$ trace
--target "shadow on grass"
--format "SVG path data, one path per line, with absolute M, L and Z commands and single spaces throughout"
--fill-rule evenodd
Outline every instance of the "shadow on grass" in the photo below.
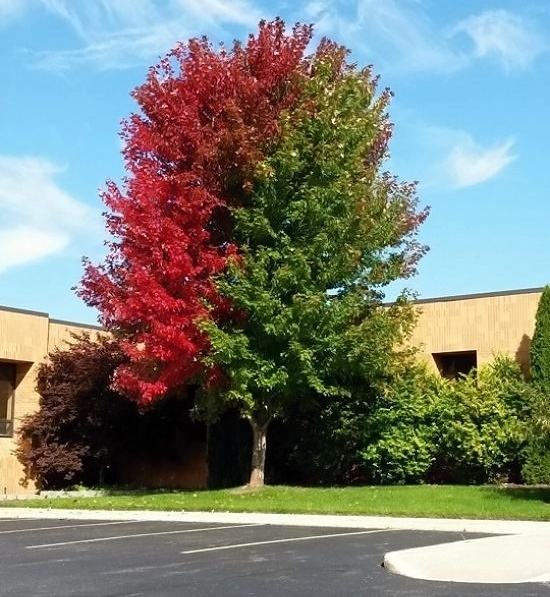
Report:
M 517 499 L 523 501 L 528 500 L 542 502 L 546 504 L 550 504 L 550 487 L 525 487 L 518 486 L 514 487 L 502 487 L 486 488 L 483 490 L 495 494 L 502 495 L 512 499 Z
M 125 496 L 142 497 L 146 497 L 154 495 L 175 494 L 191 494 L 209 491 L 205 488 L 193 489 L 187 488 L 183 489 L 173 488 L 151 488 L 143 487 L 123 486 L 121 487 L 102 487 L 103 495 L 107 497 Z

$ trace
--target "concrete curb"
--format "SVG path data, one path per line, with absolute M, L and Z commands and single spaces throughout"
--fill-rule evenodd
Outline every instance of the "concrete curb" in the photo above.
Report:
M 384 567 L 390 572 L 413 578 L 434 581 L 499 584 L 542 582 L 550 582 L 550 535 L 523 535 L 501 536 L 453 542 L 419 548 L 388 552 L 384 558 Z
M 502 535 L 544 535 L 550 537 L 550 522 L 455 519 L 408 518 L 371 516 L 287 514 L 209 512 L 93 510 L 59 509 L 10 507 L 0 509 L 0 518 L 98 520 L 122 520 L 213 523 L 235 524 L 252 523 L 259 524 L 316 527 L 411 530 L 483 533 Z

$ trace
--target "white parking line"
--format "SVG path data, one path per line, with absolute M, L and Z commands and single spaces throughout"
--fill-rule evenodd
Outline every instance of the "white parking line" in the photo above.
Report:
M 128 524 L 135 523 L 139 524 L 139 521 L 118 521 L 114 522 L 108 522 L 94 523 L 71 525 L 54 526 L 44 527 L 38 527 L 18 529 L 0 530 L 0 534 L 22 533 L 26 532 L 39 531 L 53 530 L 85 527 L 98 526 L 114 525 L 119 524 Z
M 115 536 L 87 539 L 69 541 L 34 545 L 26 546 L 26 549 L 38 549 L 62 546 L 77 544 L 103 542 L 152 536 L 161 535 L 170 535 L 191 533 L 212 531 L 246 527 L 263 526 L 259 524 L 242 524 L 240 525 L 234 525 L 188 529 L 165 531 L 146 533 L 140 533 L 128 535 Z
M 190 550 L 183 551 L 180 553 L 184 555 L 209 552 L 235 549 L 247 547 L 275 544 L 307 541 L 321 539 L 359 535 L 372 534 L 384 532 L 390 532 L 397 529 L 378 529 L 374 530 L 360 531 L 341 533 L 337 533 L 311 536 L 287 538 L 263 541 L 236 544 Z

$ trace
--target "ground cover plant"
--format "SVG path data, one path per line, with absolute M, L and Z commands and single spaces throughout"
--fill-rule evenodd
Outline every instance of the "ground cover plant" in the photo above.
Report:
M 3 506 L 133 510 L 140 509 L 147 510 L 245 512 L 316 513 L 327 514 L 354 514 L 399 516 L 495 519 L 550 520 L 550 488 L 474 486 L 438 486 L 423 485 L 417 486 L 342 487 L 316 488 L 269 486 L 254 490 L 248 489 L 184 492 L 119 491 L 107 492 L 103 497 L 42 499 L 1 502 Z
M 284 417 L 298 404 L 305 409 L 330 396 L 348 400 L 356 390 L 365 394 L 385 377 L 413 319 L 404 294 L 391 308 L 382 308 L 382 289 L 392 281 L 411 275 L 425 250 L 415 236 L 428 211 L 418 207 L 415 185 L 401 182 L 384 169 L 392 127 L 387 113 L 391 95 L 388 90 L 379 91 L 372 70 L 355 68 L 343 47 L 324 39 L 308 56 L 306 49 L 312 38 L 311 27 L 298 25 L 289 32 L 281 20 L 260 24 L 259 31 L 243 43 L 219 49 L 203 38 L 179 45 L 149 73 L 145 82 L 133 92 L 141 112 L 130 117 L 123 127 L 127 180 L 121 187 L 109 182 L 103 197 L 107 208 L 107 227 L 112 236 L 106 261 L 96 267 L 88 262 L 79 295 L 100 311 L 102 324 L 118 337 L 125 361 L 115 370 L 114 387 L 144 404 L 191 383 L 200 387 L 197 414 L 211 421 L 227 408 L 237 409 L 252 428 L 251 486 L 264 483 L 267 431 L 273 419 Z

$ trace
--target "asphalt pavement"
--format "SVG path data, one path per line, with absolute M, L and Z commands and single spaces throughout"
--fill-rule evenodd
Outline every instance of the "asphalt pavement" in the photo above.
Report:
M 386 552 L 482 537 L 487 534 L 401 530 L 286 526 L 252 523 L 232 524 L 195 522 L 23 519 L 0 519 L 0 595 L 23 597 L 135 597 L 139 596 L 188 597 L 302 596 L 306 597 L 341 596 L 477 596 L 550 596 L 550 585 L 542 583 L 500 585 L 468 584 L 418 580 L 390 573 L 381 566 Z

